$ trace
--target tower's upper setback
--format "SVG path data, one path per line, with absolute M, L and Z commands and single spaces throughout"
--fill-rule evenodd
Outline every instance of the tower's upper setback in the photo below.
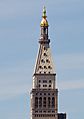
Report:
M 55 74 L 53 63 L 51 53 L 50 47 L 49 42 L 50 44 L 50 39 L 48 37 L 48 27 L 49 27 L 46 14 L 46 11 L 45 6 L 43 10 L 42 20 L 40 24 L 41 30 L 40 39 L 39 40 L 40 46 L 38 56 L 36 62 L 35 68 L 35 72 L 33 73 L 38 74 Z

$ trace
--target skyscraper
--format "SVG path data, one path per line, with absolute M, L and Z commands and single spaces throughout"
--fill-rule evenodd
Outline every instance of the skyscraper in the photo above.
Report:
M 40 23 L 41 30 L 39 42 L 40 45 L 38 55 L 36 61 L 35 68 L 33 76 L 33 85 L 31 93 L 31 118 L 34 119 L 66 119 L 66 114 L 60 113 L 58 113 L 58 90 L 55 84 L 56 84 L 56 73 L 54 69 L 54 66 L 51 54 L 50 45 L 50 40 L 48 34 L 48 27 L 49 27 L 46 14 L 46 10 L 44 6 L 43 12 L 41 24 Z

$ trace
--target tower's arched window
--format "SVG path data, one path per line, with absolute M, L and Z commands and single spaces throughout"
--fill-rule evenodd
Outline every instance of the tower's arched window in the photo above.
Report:
M 55 99 L 56 98 L 52 97 L 52 106 L 54 109 L 55 105 Z
M 43 31 L 44 32 L 42 27 L 41 30 L 41 35 L 43 35 Z
M 44 27 L 42 27 L 41 30 L 41 35 L 42 35 L 46 34 L 47 36 L 48 32 L 48 28 Z
M 38 108 L 38 97 L 35 97 L 35 108 Z
M 40 97 L 39 100 L 39 107 L 42 107 L 42 97 Z
M 48 28 L 46 27 L 43 28 L 43 33 L 47 35 L 48 33 Z
M 48 108 L 50 108 L 50 105 L 51 99 L 52 98 L 48 97 Z
M 46 97 L 44 97 L 43 100 L 43 107 L 46 107 Z
M 46 29 L 46 35 L 48 32 L 47 27 Z
M 44 34 L 46 34 L 46 28 L 44 26 Z

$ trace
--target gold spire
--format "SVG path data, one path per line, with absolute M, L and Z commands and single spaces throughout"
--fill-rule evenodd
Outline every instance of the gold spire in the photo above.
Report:
M 43 11 L 42 20 L 40 26 L 42 27 L 46 26 L 47 27 L 48 26 L 48 22 L 46 18 L 47 18 L 46 13 L 46 9 L 44 5 Z

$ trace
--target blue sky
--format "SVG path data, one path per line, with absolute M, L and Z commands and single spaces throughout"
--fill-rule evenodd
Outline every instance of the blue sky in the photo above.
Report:
M 67 119 L 75 119 L 84 118 L 84 1 L 82 0 L 46 0 L 0 0 L 0 119 L 29 119 L 30 117 L 30 91 L 32 87 L 32 77 L 37 53 L 39 44 L 38 45 L 38 40 L 40 36 L 40 24 L 42 13 L 43 6 L 45 5 L 47 9 L 47 13 L 49 24 L 49 36 L 51 40 L 51 48 L 57 75 L 57 86 L 59 90 L 59 112 L 66 112 L 67 114 Z

